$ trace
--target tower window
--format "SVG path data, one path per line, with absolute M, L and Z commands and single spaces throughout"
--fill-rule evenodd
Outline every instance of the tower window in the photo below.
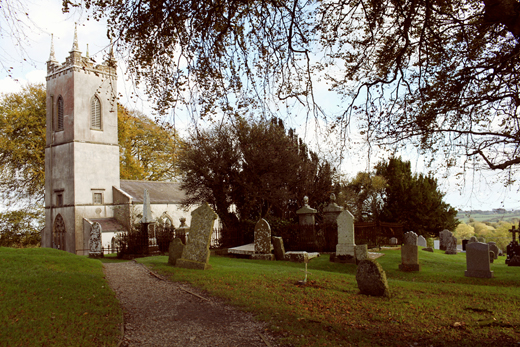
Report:
M 101 128 L 101 104 L 99 98 L 96 96 L 94 96 L 91 102 L 91 128 L 94 129 L 100 130 Z
M 96 204 L 101 205 L 103 202 L 103 197 L 102 193 L 93 193 L 93 204 Z
M 60 96 L 59 95 L 57 102 L 57 116 L 56 131 L 63 131 L 64 129 L 64 105 L 63 98 Z
M 62 207 L 63 205 L 63 194 L 57 194 L 56 197 L 56 206 L 58 207 Z

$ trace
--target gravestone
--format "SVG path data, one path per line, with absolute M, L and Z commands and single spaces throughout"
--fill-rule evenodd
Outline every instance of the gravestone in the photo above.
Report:
M 468 245 L 469 240 L 465 239 L 463 239 L 462 242 L 462 250 L 465 251 L 466 251 L 467 243 Z
M 490 263 L 493 263 L 495 258 L 495 256 L 494 252 L 490 250 L 489 252 L 490 258 Z
M 423 237 L 425 236 L 420 235 L 418 238 L 417 243 L 418 246 L 423 247 L 427 247 L 427 240 Z
M 448 241 L 448 237 L 451 237 L 452 235 L 452 234 L 449 230 L 445 229 L 439 233 L 440 248 L 438 249 L 446 251 L 446 244 Z
M 102 230 L 101 226 L 98 222 L 94 222 L 91 227 L 90 237 L 89 242 L 89 257 L 92 258 L 99 258 L 103 257 L 102 245 L 101 238 Z
M 386 278 L 386 274 L 380 264 L 373 260 L 368 259 L 360 262 L 357 268 L 356 275 L 356 280 L 361 293 L 364 294 L 374 296 L 382 296 L 386 297 L 390 296 L 389 288 L 388 283 Z
M 356 262 L 358 265 L 361 261 L 369 259 L 368 254 L 368 248 L 366 244 L 361 244 L 363 245 L 356 245 L 355 248 L 355 254 Z
M 509 230 L 512 234 L 512 242 L 510 242 L 506 248 L 507 257 L 505 263 L 509 266 L 520 266 L 520 246 L 517 240 L 516 239 L 516 233 L 520 232 L 520 230 L 515 228 L 514 224 L 513 227 Z
M 450 254 L 452 255 L 457 254 L 457 238 L 452 235 L 448 235 L 446 238 L 446 249 L 445 254 Z
M 403 271 L 420 271 L 420 266 L 418 262 L 418 248 L 417 243 L 418 237 L 416 233 L 411 231 L 404 234 L 404 238 L 405 244 L 401 246 L 401 258 L 402 262 L 399 266 L 399 269 Z
M 494 253 L 494 259 L 497 259 L 498 257 L 499 249 L 495 242 L 488 242 L 489 247 L 490 251 L 493 251 Z
M 354 223 L 354 218 L 348 210 L 343 210 L 340 214 L 337 219 L 338 229 L 338 243 L 336 246 L 336 257 L 351 257 L 353 260 L 355 256 Z
M 209 262 L 210 252 L 209 250 L 214 223 L 218 216 L 216 214 L 206 202 L 195 210 L 191 212 L 191 222 L 189 240 L 182 253 L 182 257 L 176 261 L 176 266 L 178 267 L 194 269 L 207 269 L 210 267 Z
M 393 237 L 389 239 L 389 244 L 392 245 L 397 245 L 398 243 L 398 239 L 394 237 Z
M 418 244 L 418 238 L 417 234 L 412 231 L 408 231 L 410 232 L 406 232 L 403 237 L 404 243 L 404 245 L 413 245 L 417 246 Z
M 275 258 L 277 260 L 285 260 L 285 250 L 282 237 L 279 237 L 273 236 L 272 239 L 273 246 Z
M 265 254 L 270 253 L 271 249 L 271 229 L 269 223 L 264 219 L 260 219 L 255 226 L 254 235 L 255 253 L 261 254 Z
M 175 266 L 178 259 L 180 259 L 182 255 L 185 246 L 181 239 L 180 238 L 176 238 L 170 242 L 169 249 L 169 253 L 168 264 Z
M 494 277 L 493 272 L 494 271 L 490 271 L 490 262 L 489 245 L 484 243 L 474 242 L 467 245 L 466 253 L 467 269 L 464 275 L 467 277 L 490 278 Z
M 433 248 L 436 249 L 440 249 L 440 240 L 434 240 L 433 244 L 434 242 Z
M 478 239 L 474 236 L 473 236 L 468 240 L 467 244 L 478 242 Z

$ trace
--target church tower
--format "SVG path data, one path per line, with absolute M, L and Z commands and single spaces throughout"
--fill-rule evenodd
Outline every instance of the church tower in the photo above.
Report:
M 84 218 L 113 218 L 113 187 L 119 188 L 120 184 L 118 135 L 117 126 L 117 86 L 116 63 L 111 52 L 109 60 L 97 66 L 88 56 L 83 57 L 79 51 L 76 26 L 72 49 L 62 65 L 56 61 L 53 42 L 51 40 L 51 52 L 47 65 L 46 88 L 47 94 L 45 168 L 45 227 L 42 237 L 42 246 L 56 248 L 80 255 L 88 254 L 90 231 L 83 228 Z

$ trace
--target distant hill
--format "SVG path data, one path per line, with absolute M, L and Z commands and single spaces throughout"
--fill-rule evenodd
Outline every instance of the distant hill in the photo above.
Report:
M 457 217 L 459 220 L 465 223 L 469 222 L 470 218 L 480 222 L 494 222 L 505 221 L 513 223 L 518 223 L 520 219 L 520 210 L 495 209 L 490 211 L 479 210 L 461 211 L 458 212 Z

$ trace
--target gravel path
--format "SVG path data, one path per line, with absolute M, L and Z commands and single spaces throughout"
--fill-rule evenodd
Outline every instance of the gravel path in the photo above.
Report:
M 120 345 L 125 346 L 238 346 L 242 347 L 251 346 L 276 346 L 274 339 L 265 333 L 265 324 L 254 320 L 252 315 L 237 310 L 223 303 L 215 298 L 205 298 L 204 294 L 196 289 L 185 284 L 171 282 L 156 277 L 143 265 L 133 262 L 109 263 L 104 264 L 106 278 L 110 286 L 115 292 L 123 309 L 124 317 L 124 335 Z

